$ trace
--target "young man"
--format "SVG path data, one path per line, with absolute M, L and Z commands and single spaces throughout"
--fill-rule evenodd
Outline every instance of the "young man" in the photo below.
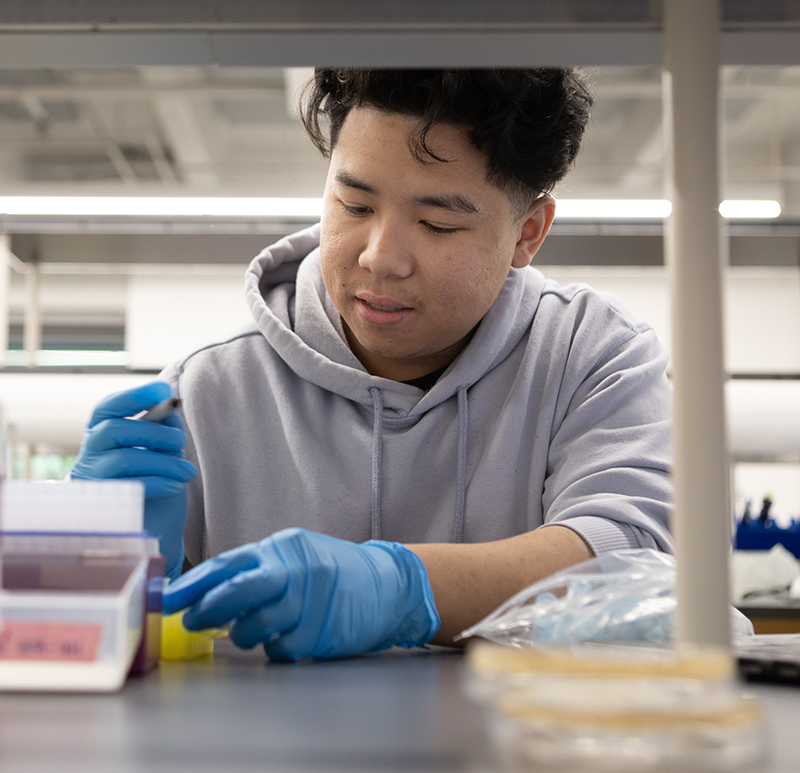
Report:
M 398 645 L 445 643 L 527 584 L 600 552 L 629 547 L 671 548 L 668 523 L 670 494 L 667 362 L 651 328 L 587 286 L 558 287 L 529 266 L 554 220 L 552 190 L 574 161 L 591 106 L 590 94 L 574 72 L 562 70 L 428 71 L 320 70 L 306 100 L 303 122 L 314 142 L 330 159 L 321 224 L 276 243 L 252 261 L 247 277 L 247 296 L 255 321 L 253 328 L 194 353 L 163 374 L 182 402 L 187 452 L 194 465 L 180 458 L 184 437 L 178 417 L 154 427 L 124 419 L 168 395 L 170 386 L 157 384 L 113 396 L 97 408 L 73 477 L 142 477 L 148 488 L 146 526 L 159 536 L 173 576 L 179 574 L 184 528 L 188 561 L 196 566 L 172 585 L 164 600 L 168 612 L 190 606 L 186 624 L 200 628 L 234 621 L 230 635 L 244 648 L 262 643 L 273 658 L 334 657 Z

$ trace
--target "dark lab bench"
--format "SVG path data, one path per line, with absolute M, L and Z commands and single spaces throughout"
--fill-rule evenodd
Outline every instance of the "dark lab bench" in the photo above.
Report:
M 269 773 L 390 773 L 490 773 L 501 769 L 491 745 L 483 711 L 464 695 L 462 687 L 466 669 L 462 653 L 438 648 L 408 652 L 399 650 L 341 661 L 294 664 L 268 663 L 261 649 L 242 652 L 227 641 L 220 641 L 217 656 L 190 662 L 165 663 L 145 677 L 131 678 L 117 694 L 0 694 L 0 770 L 4 773 L 232 773 L 259 771 Z M 764 700 L 771 730 L 773 757 L 767 773 L 796 773 L 800 768 L 800 688 L 750 684 L 746 689 Z

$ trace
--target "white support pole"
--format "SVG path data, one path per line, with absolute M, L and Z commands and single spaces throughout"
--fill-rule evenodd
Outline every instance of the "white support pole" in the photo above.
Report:
M 666 49 L 665 89 L 670 160 L 668 176 L 673 210 L 666 229 L 666 257 L 672 280 L 673 335 L 675 532 L 678 567 L 677 644 L 730 647 L 728 556 L 730 548 L 728 462 L 725 431 L 721 236 L 719 164 L 719 56 L 720 0 L 664 0 L 664 26 Z
M 5 419 L 3 406 L 0 402 L 0 484 L 9 476 L 10 466 L 10 458 L 11 452 L 9 444 L 8 429 Z M 0 530 L 2 530 L 2 513 L 0 510 Z
M 26 480 L 30 479 L 31 465 L 32 447 L 30 443 L 23 441 L 17 441 L 12 448 L 12 459 L 11 468 L 9 471 L 9 477 L 16 477 L 19 479 Z
M 9 312 L 10 264 L 10 235 L 3 232 L 0 236 L 0 367 L 4 366 L 8 347 L 10 310 Z
M 40 275 L 38 263 L 30 262 L 25 276 L 26 286 L 26 300 L 23 333 L 24 347 L 27 354 L 28 366 L 36 366 L 38 359 L 38 353 L 41 348 L 42 334 L 42 327 L 40 301 Z

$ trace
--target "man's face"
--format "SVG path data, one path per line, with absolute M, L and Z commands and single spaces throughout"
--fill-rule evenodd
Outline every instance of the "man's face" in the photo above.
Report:
M 474 329 L 497 297 L 511 266 L 527 265 L 547 231 L 555 209 L 549 197 L 535 205 L 520 220 L 508 195 L 487 181 L 485 156 L 471 145 L 462 129 L 448 125 L 435 126 L 428 135 L 428 146 L 446 162 L 421 162 L 412 155 L 406 140 L 417 123 L 399 115 L 361 108 L 352 110 L 344 122 L 333 152 L 325 190 L 321 240 L 322 275 L 327 291 L 340 312 L 350 346 L 369 373 L 396 380 L 411 380 L 449 364 L 467 344 Z

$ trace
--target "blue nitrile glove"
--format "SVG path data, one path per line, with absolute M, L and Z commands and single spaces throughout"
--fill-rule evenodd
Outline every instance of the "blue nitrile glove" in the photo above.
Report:
M 145 486 L 145 529 L 158 538 L 161 552 L 166 557 L 166 572 L 172 579 L 180 574 L 183 560 L 183 533 L 186 517 L 187 500 L 186 483 L 196 475 L 196 468 L 192 463 L 181 458 L 185 437 L 181 418 L 173 412 L 160 422 L 138 421 L 127 418 L 152 407 L 172 394 L 167 382 L 155 381 L 142 386 L 110 395 L 98 404 L 92 415 L 82 441 L 78 457 L 70 473 L 73 479 L 121 479 L 130 478 L 141 480 Z
M 227 551 L 195 567 L 169 586 L 164 595 L 164 612 L 170 614 L 190 606 L 183 623 L 190 630 L 221 626 L 233 620 L 230 636 L 239 647 L 249 648 L 263 642 L 268 657 L 279 660 L 344 657 L 397 645 L 409 648 L 429 642 L 441 626 L 423 561 L 399 543 L 374 541 L 358 544 L 298 528 L 279 531 L 264 540 Z

